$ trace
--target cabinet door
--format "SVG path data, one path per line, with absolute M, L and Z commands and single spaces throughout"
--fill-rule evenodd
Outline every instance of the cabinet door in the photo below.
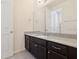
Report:
M 29 49 L 29 39 L 31 38 L 25 35 L 25 47 L 28 51 Z
M 38 44 L 32 41 L 30 43 L 30 52 L 38 59 L 46 59 L 46 48 L 45 48 Z
M 38 47 L 38 50 L 39 48 L 38 52 L 39 56 L 38 54 L 38 59 L 46 59 L 46 48 L 41 46 L 40 44 Z
M 69 59 L 77 59 L 77 48 L 69 47 Z
M 38 45 L 34 42 L 30 41 L 30 51 L 34 57 L 35 56 L 37 59 L 38 55 L 38 51 L 39 53 L 38 49 Z
M 50 50 L 48 52 L 48 59 L 68 59 L 68 58 L 64 56 L 57 53 Z
M 27 39 L 25 39 L 25 47 L 28 51 L 29 49 L 29 40 Z

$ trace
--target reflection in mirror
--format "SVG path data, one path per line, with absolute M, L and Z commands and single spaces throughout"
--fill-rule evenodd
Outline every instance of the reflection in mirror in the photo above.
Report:
M 61 31 L 61 24 L 62 16 L 61 9 L 62 11 L 61 7 L 60 9 L 53 10 L 49 9 L 46 9 L 46 32 L 53 33 L 60 33 Z
M 36 31 L 45 32 L 45 8 L 39 8 L 37 3 L 35 4 L 34 2 L 33 11 L 33 31 Z M 37 2 L 36 0 L 35 2 Z

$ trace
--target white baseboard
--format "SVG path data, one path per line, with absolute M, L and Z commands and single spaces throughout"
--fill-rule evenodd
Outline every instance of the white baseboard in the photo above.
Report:
M 6 59 L 14 55 L 12 54 L 14 53 L 10 53 L 5 56 L 3 57 Z
M 24 49 L 20 49 L 15 51 L 14 54 L 18 53 L 25 50 L 25 47 Z

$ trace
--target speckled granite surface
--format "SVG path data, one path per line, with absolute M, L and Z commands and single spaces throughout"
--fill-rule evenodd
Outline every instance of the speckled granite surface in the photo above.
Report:
M 54 33 L 50 33 L 38 32 L 26 32 L 23 34 L 33 36 L 39 38 L 47 40 L 58 43 L 70 46 L 78 48 L 77 47 L 77 38 L 76 37 L 78 36 L 71 34 L 64 34 Z

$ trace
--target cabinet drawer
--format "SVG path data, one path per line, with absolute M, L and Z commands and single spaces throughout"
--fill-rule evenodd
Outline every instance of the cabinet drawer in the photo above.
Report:
M 55 52 L 50 50 L 48 50 L 48 59 L 69 59 L 67 57 Z
M 56 43 L 52 42 L 48 42 L 48 49 L 52 49 L 51 50 L 56 52 L 65 56 L 67 56 L 67 52 L 68 50 L 66 46 Z
M 42 45 L 42 46 L 46 47 L 46 41 L 42 39 L 34 37 L 33 36 L 31 40 L 38 44 Z

